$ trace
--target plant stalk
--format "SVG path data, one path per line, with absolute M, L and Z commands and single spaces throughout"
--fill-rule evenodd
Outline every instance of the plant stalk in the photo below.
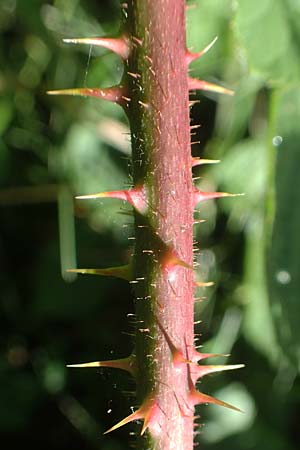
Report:
M 136 245 L 134 259 L 134 278 L 136 313 L 136 350 L 138 370 L 137 393 L 140 404 L 146 401 L 156 404 L 155 423 L 149 425 L 142 448 L 161 450 L 193 450 L 193 438 L 194 408 L 189 407 L 189 364 L 176 364 L 174 352 L 178 351 L 183 358 L 189 359 L 189 350 L 193 348 L 193 274 L 192 270 L 193 226 L 193 193 L 191 163 L 188 77 L 186 59 L 185 0 L 130 0 L 128 6 L 128 22 L 133 45 L 128 64 L 129 96 L 130 100 L 129 115 L 131 129 L 133 157 L 132 161 L 134 186 L 144 186 L 148 205 L 146 215 L 135 213 Z

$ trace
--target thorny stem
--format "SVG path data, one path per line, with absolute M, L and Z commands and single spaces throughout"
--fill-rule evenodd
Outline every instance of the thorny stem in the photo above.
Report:
M 128 6 L 128 24 L 132 38 L 132 53 L 129 59 L 129 94 L 130 102 L 129 113 L 132 136 L 133 172 L 135 186 L 143 184 L 146 189 L 149 204 L 147 213 L 144 217 L 137 213 L 135 218 L 136 238 L 136 247 L 134 260 L 137 327 L 136 332 L 136 349 L 139 372 L 137 383 L 137 394 L 141 403 L 147 398 L 153 399 L 158 409 L 154 427 L 150 425 L 142 444 L 143 448 L 159 450 L 192 450 L 194 412 L 188 402 L 189 382 L 188 364 L 178 367 L 173 363 L 171 350 L 162 330 L 166 332 L 173 343 L 188 358 L 189 351 L 193 346 L 193 272 L 187 265 L 192 266 L 192 238 L 193 215 L 188 83 L 186 59 L 185 26 L 185 0 L 130 0 Z M 186 262 L 186 267 L 173 263 L 176 258 Z
M 240 368 L 244 365 L 218 366 L 197 366 L 198 361 L 215 355 L 198 353 L 194 347 L 193 318 L 193 290 L 196 285 L 205 286 L 212 284 L 193 280 L 193 208 L 199 201 L 236 195 L 223 192 L 200 192 L 192 185 L 192 166 L 216 161 L 191 158 L 189 114 L 189 89 L 202 89 L 231 95 L 232 91 L 201 80 L 195 80 L 188 77 L 188 64 L 208 50 L 215 40 L 201 52 L 193 54 L 186 49 L 185 34 L 185 0 L 129 0 L 124 7 L 126 11 L 125 31 L 119 38 L 74 38 L 66 41 L 77 43 L 91 43 L 109 48 L 123 58 L 125 65 L 124 77 L 120 85 L 109 88 L 80 88 L 47 92 L 53 95 L 87 95 L 118 103 L 127 113 L 131 129 L 132 147 L 133 189 L 121 190 L 77 196 L 81 200 L 95 198 L 115 198 L 129 202 L 135 209 L 136 246 L 133 261 L 124 266 L 96 269 L 70 269 L 74 272 L 116 276 L 127 280 L 134 285 L 136 317 L 136 336 L 134 352 L 128 357 L 110 361 L 94 361 L 90 363 L 71 364 L 70 367 L 113 367 L 127 371 L 136 378 L 138 399 L 140 406 L 137 410 L 110 428 L 107 433 L 138 419 L 143 421 L 139 446 L 140 450 L 193 450 L 194 406 L 199 403 L 212 403 L 239 411 L 236 407 L 197 391 L 195 386 L 198 379 L 209 373 Z

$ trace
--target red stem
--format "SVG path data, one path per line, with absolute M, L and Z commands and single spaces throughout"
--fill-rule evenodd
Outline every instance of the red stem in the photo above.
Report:
M 192 267 L 193 188 L 192 183 L 189 116 L 189 104 L 185 33 L 185 0 L 130 0 L 128 12 L 133 40 L 133 51 L 129 61 L 129 71 L 136 76 L 130 78 L 130 120 L 132 133 L 134 185 L 144 184 L 148 197 L 149 207 L 146 216 L 136 215 L 136 239 L 135 270 L 136 279 L 140 281 L 136 284 L 137 344 L 137 360 L 139 371 L 137 382 L 138 395 L 141 405 L 151 397 L 157 406 L 153 421 L 149 423 L 149 434 L 144 447 L 159 450 L 193 450 L 193 432 L 194 410 L 189 397 L 189 372 L 187 363 L 175 364 L 170 346 L 165 337 L 165 332 L 184 359 L 188 358 L 189 351 L 193 346 L 193 273 L 191 269 L 178 264 L 180 259 Z

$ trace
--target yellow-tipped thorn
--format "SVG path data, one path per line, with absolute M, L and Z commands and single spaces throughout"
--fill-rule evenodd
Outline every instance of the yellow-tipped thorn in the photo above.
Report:
M 76 196 L 75 198 L 79 200 L 91 199 L 104 198 L 112 198 L 119 199 L 125 201 L 129 203 L 138 211 L 143 214 L 147 210 L 146 194 L 143 186 L 139 186 L 129 190 L 122 190 L 103 192 L 88 195 Z
M 143 416 L 139 409 L 137 411 L 131 414 L 122 420 L 106 431 L 102 434 L 107 434 L 129 423 L 135 420 L 138 420 L 143 418 Z
M 206 375 L 218 372 L 240 369 L 245 367 L 245 365 L 243 364 L 239 364 L 235 365 L 196 365 L 198 366 L 192 368 L 192 372 L 197 375 L 197 378 L 200 378 Z
M 189 78 L 188 81 L 189 90 L 201 90 L 213 92 L 230 95 L 234 95 L 234 91 L 218 85 L 202 80 L 195 79 L 193 78 Z
M 99 89 L 101 88 L 73 88 L 69 89 L 53 90 L 47 91 L 47 95 L 62 95 L 77 96 L 92 97 L 102 99 L 108 101 L 114 102 L 124 106 L 124 99 L 125 91 L 124 87 L 120 86 L 112 86 L 114 87 Z
M 104 193 L 100 193 L 84 195 L 76 196 L 75 197 L 76 200 L 93 199 L 100 198 L 104 198 L 106 197 L 105 192 Z
M 189 64 L 193 61 L 201 57 L 210 50 L 217 40 L 218 38 L 218 36 L 216 36 L 202 51 L 198 52 L 193 52 L 187 51 L 186 54 L 186 60 L 187 64 Z
M 194 191 L 194 197 L 195 205 L 200 202 L 207 200 L 214 199 L 229 197 L 236 197 L 246 195 L 243 193 L 236 193 L 238 194 L 223 192 L 210 192 L 200 191 L 196 189 Z
M 127 60 L 130 53 L 130 48 L 128 36 L 124 35 L 118 38 L 75 38 L 63 39 L 63 42 L 67 43 L 80 44 L 84 44 L 98 46 L 108 49 L 119 55 L 122 59 Z
M 243 412 L 242 410 L 228 403 L 208 395 L 200 392 L 195 389 L 193 389 L 190 393 L 190 397 L 194 405 L 199 404 L 214 404 L 228 408 L 238 412 Z
M 122 420 L 108 430 L 104 434 L 109 433 L 135 420 L 143 419 L 144 423 L 140 434 L 143 435 L 147 428 L 157 421 L 157 416 L 161 415 L 157 404 L 155 400 L 150 398 L 143 403 L 139 409 Z
M 132 269 L 130 264 L 126 265 L 100 269 L 68 269 L 67 272 L 83 274 L 87 274 L 105 276 L 112 276 L 123 279 L 129 281 L 132 279 Z
M 134 355 L 130 355 L 129 357 L 115 360 L 101 361 L 90 362 L 86 363 L 73 364 L 69 364 L 65 367 L 72 368 L 88 368 L 101 367 L 114 368 L 124 370 L 128 372 L 135 377 L 137 372 L 136 363 L 136 359 Z
M 206 53 L 211 49 L 218 39 L 218 36 L 216 36 L 204 49 L 200 52 L 201 54 L 202 55 Z
M 192 167 L 198 166 L 199 165 L 212 164 L 216 164 L 220 162 L 220 160 L 203 159 L 201 158 L 195 157 L 193 158 L 192 159 Z
M 195 281 L 194 284 L 195 286 L 200 287 L 210 287 L 214 285 L 216 283 L 209 281 L 211 282 L 201 282 Z
M 202 353 L 196 350 L 196 348 L 194 348 L 190 351 L 189 358 L 194 362 L 201 361 L 201 360 L 214 357 L 229 357 L 230 355 L 231 354 L 226 354 L 208 353 Z
M 95 367 L 101 367 L 101 362 L 97 361 L 95 362 L 84 363 L 74 364 L 67 364 L 66 367 L 71 368 L 78 368 Z

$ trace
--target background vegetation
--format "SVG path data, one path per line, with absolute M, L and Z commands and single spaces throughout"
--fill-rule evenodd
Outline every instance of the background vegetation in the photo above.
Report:
M 126 118 L 119 107 L 92 99 L 46 97 L 47 89 L 87 86 L 110 86 L 120 79 L 123 65 L 113 54 L 93 48 L 66 46 L 61 38 L 113 35 L 118 31 L 119 15 L 118 0 L 1 0 L 0 5 L 0 218 L 1 298 L 0 414 L 1 444 L 15 449 L 23 445 L 54 450 L 71 449 L 127 450 L 130 440 L 128 427 L 105 437 L 101 433 L 126 414 L 134 401 L 129 392 L 135 388 L 127 375 L 109 370 L 66 370 L 65 364 L 127 355 L 133 346 L 131 338 L 133 306 L 129 286 L 121 280 L 67 275 L 64 270 L 71 267 L 102 267 L 126 262 L 131 252 L 132 219 L 126 208 L 117 201 L 73 202 L 74 195 L 130 186 L 130 147 Z M 200 244 L 198 277 L 216 280 L 214 288 L 198 293 L 207 299 L 196 304 L 197 331 L 206 350 L 231 354 L 230 363 L 247 363 L 242 371 L 213 376 L 203 382 L 203 390 L 239 406 L 246 412 L 241 415 L 212 406 L 201 408 L 200 448 L 210 450 L 294 450 L 299 448 L 300 390 L 299 378 L 300 358 L 299 295 L 300 273 L 300 196 L 299 181 L 300 159 L 300 0 L 193 0 L 188 9 L 188 44 L 198 51 L 216 36 L 220 36 L 213 49 L 191 68 L 193 75 L 212 81 L 221 80 L 236 91 L 234 99 L 204 94 L 192 97 L 198 101 L 191 110 L 192 124 L 203 124 L 194 137 L 193 154 L 223 160 L 220 165 L 194 171 L 200 186 L 211 191 L 214 187 L 232 192 L 245 192 L 245 196 L 202 205 L 198 216 L 208 221 L 195 227 L 195 238 Z

